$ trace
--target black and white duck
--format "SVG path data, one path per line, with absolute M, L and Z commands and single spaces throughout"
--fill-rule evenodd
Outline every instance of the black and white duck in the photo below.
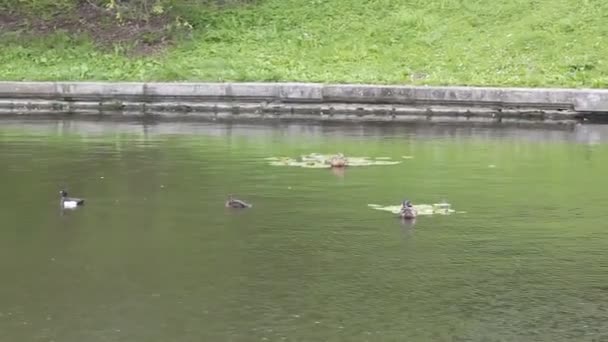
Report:
M 84 205 L 84 199 L 71 197 L 68 197 L 68 193 L 64 190 L 62 190 L 59 192 L 61 196 L 60 201 L 61 206 L 64 208 L 71 209 L 80 206 Z

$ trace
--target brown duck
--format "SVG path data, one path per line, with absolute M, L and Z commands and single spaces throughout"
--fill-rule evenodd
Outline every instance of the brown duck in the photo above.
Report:
M 229 197 L 225 204 L 226 207 L 238 209 L 249 208 L 253 207 L 252 206 L 252 204 L 247 203 L 244 201 L 237 199 L 233 198 L 233 196 L 229 194 Z

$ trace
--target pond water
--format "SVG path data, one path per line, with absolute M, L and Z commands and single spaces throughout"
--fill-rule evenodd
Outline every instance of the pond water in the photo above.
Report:
M 0 219 L 0 341 L 98 342 L 123 341 L 608 341 L 608 228 L 606 219 L 608 160 L 607 129 L 582 125 L 572 130 L 538 130 L 444 127 L 304 125 L 159 124 L 77 121 L 2 121 L 0 127 Z M 402 161 L 399 165 L 359 167 L 338 171 L 269 165 L 266 157 L 339 152 L 349 155 L 391 158 Z M 427 204 L 447 200 L 460 214 L 423 216 L 410 225 L 390 213 L 371 209 L 368 204 L 395 205 L 405 198 Z M 64 188 L 87 201 L 82 209 L 64 212 L 59 209 L 59 190 Z M 255 205 L 244 211 L 227 210 L 223 203 L 230 192 Z

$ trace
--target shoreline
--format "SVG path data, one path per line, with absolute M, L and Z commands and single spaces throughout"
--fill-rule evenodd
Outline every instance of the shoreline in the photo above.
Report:
M 598 89 L 459 87 L 300 83 L 169 83 L 115 82 L 11 82 L 0 82 L 0 117 L 60 117 L 157 118 L 163 120 L 244 120 L 300 120 L 356 122 L 375 122 L 485 124 L 571 124 L 608 121 L 608 90 Z

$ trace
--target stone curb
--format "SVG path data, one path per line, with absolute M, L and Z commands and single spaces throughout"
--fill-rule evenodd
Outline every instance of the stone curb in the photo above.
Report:
M 310 83 L 142 83 L 76 82 L 0 82 L 0 115 L 72 114 L 145 116 L 150 115 L 170 117 L 187 116 L 207 119 L 222 116 L 242 117 L 316 119 L 333 120 L 428 121 L 479 121 L 504 122 L 513 121 L 554 122 L 558 123 L 579 121 L 608 114 L 608 90 L 598 89 L 564 89 L 453 87 L 382 86 L 370 85 L 338 85 Z

